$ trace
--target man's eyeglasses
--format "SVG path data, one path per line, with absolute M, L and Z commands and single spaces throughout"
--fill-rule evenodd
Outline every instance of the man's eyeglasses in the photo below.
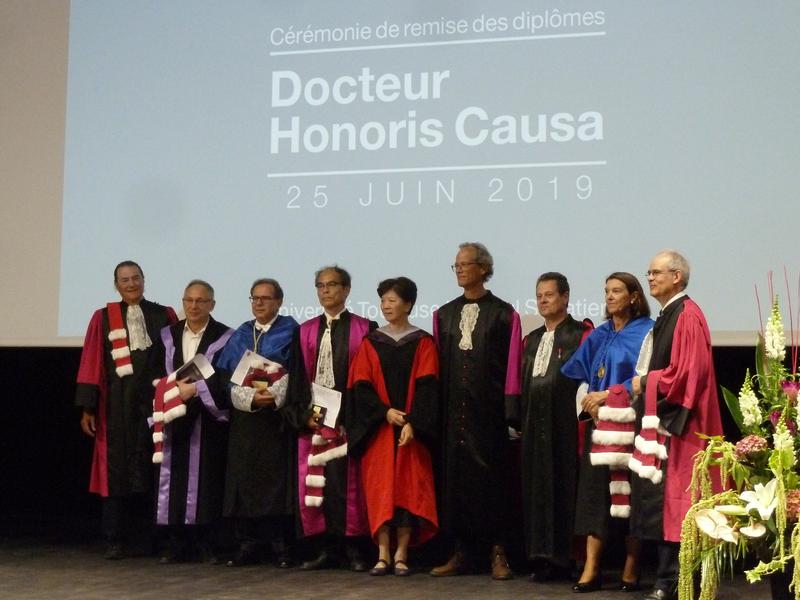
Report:
M 212 299 L 192 298 L 183 298 L 182 300 L 183 304 L 190 305 L 196 304 L 199 305 L 204 305 L 212 301 Z
M 451 265 L 451 269 L 454 273 L 455 272 L 461 269 L 464 269 L 472 265 L 476 265 L 481 264 L 475 261 L 474 261 L 470 262 L 465 262 L 455 263 Z
M 676 269 L 661 270 L 655 269 L 657 270 L 650 270 L 646 271 L 646 277 L 657 277 L 663 274 L 669 273 L 673 273 L 679 271 Z
M 250 296 L 249 299 L 250 300 L 252 304 L 265 303 L 269 301 L 276 299 L 272 296 Z

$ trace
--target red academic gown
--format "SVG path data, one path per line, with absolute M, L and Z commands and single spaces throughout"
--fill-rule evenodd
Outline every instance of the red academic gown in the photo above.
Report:
M 422 544 L 436 533 L 438 526 L 431 454 L 425 443 L 437 430 L 436 414 L 438 409 L 435 405 L 438 370 L 438 357 L 433 338 L 419 329 L 396 342 L 379 331 L 372 332 L 362 343 L 351 367 L 350 382 L 353 392 L 347 428 L 351 452 L 363 453 L 361 468 L 371 534 L 376 539 L 378 529 L 393 518 L 396 508 L 402 508 L 418 518 L 420 525 L 412 534 L 411 544 Z M 393 427 L 384 418 L 390 406 L 407 412 L 407 420 L 414 426 L 415 437 L 407 446 L 399 447 L 395 442 L 400 428 Z M 408 352 L 413 350 L 410 370 L 403 370 L 402 347 Z M 395 398 L 399 378 L 407 382 L 407 392 L 404 398 Z
M 117 376 L 114 360 L 111 355 L 112 345 L 108 338 L 109 330 L 108 308 L 102 308 L 94 312 L 86 333 L 77 380 L 76 405 L 94 411 L 96 430 L 89 491 L 105 497 L 147 492 L 151 484 L 151 470 L 152 442 L 146 420 L 152 413 L 152 378 L 148 373 L 148 356 L 153 347 L 130 352 L 134 374 L 123 377 Z M 154 342 L 159 339 L 161 328 L 178 322 L 173 308 L 144 300 L 140 303 L 149 337 Z M 127 303 L 120 302 L 123 324 L 126 323 Z
M 664 310 L 664 317 L 670 317 L 667 313 L 671 309 L 677 312 L 668 365 L 655 369 L 655 350 L 659 344 L 659 335 L 669 335 L 669 327 L 660 334 L 657 324 L 654 330 L 654 355 L 645 382 L 645 394 L 657 397 L 659 417 L 663 426 L 672 434 L 669 440 L 663 495 L 663 540 L 679 543 L 682 522 L 691 505 L 690 490 L 694 455 L 705 448 L 706 441 L 695 434 L 700 433 L 710 436 L 723 435 L 709 330 L 700 308 L 689 297 L 683 297 Z M 715 491 L 720 491 L 721 487 L 717 478 Z

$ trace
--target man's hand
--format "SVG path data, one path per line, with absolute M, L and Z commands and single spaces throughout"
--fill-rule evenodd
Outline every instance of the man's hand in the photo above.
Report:
M 195 383 L 190 383 L 186 377 L 185 379 L 177 381 L 177 385 L 181 399 L 185 402 L 197 395 L 197 389 Z
M 633 377 L 632 382 L 632 388 L 633 392 L 635 395 L 639 395 L 642 393 L 641 382 L 641 377 L 637 375 Z
M 256 390 L 251 402 L 251 407 L 255 409 L 259 409 L 264 408 L 268 406 L 273 406 L 275 402 L 275 396 L 268 390 Z
M 312 411 L 308 418 L 308 420 L 306 424 L 309 429 L 316 430 L 320 428 L 322 420 L 322 416 L 318 413 Z
M 414 433 L 413 428 L 410 423 L 407 423 L 402 427 L 399 438 L 398 445 L 400 447 L 404 446 L 410 443 L 414 438 Z
M 587 393 L 581 401 L 582 409 L 595 419 L 597 418 L 599 407 L 603 405 L 608 395 L 608 390 L 600 391 Z
M 95 415 L 90 409 L 84 408 L 83 411 L 80 423 L 82 429 L 85 434 L 91 437 L 95 437 L 96 428 L 95 423 Z
M 402 427 L 402 426 L 406 425 L 405 416 L 406 413 L 393 408 L 389 408 L 386 414 L 386 419 L 389 424 Z

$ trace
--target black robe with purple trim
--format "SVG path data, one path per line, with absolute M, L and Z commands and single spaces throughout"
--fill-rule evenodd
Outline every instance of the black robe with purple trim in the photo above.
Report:
M 152 415 L 153 378 L 149 372 L 149 359 L 153 346 L 145 350 L 134 350 L 130 353 L 133 375 L 119 377 L 116 372 L 116 364 L 111 355 L 112 345 L 108 338 L 109 330 L 108 309 L 95 310 L 86 333 L 77 380 L 76 406 L 94 411 L 96 429 L 89 491 L 105 497 L 118 497 L 149 492 L 152 486 L 152 440 L 146 420 Z M 140 303 L 148 335 L 154 344 L 159 338 L 161 328 L 178 321 L 173 308 L 142 299 Z M 122 321 L 126 328 L 127 303 L 121 301 Z
M 518 528 L 512 509 L 514 495 L 512 471 L 515 463 L 511 450 L 507 422 L 509 407 L 518 404 L 521 334 L 519 315 L 510 304 L 488 292 L 478 300 L 469 300 L 462 296 L 442 306 L 434 315 L 433 328 L 439 351 L 442 442 L 437 481 L 442 529 L 463 540 L 501 541 Z M 462 335 L 459 327 L 462 309 L 468 302 L 479 305 L 479 315 L 472 334 L 472 350 L 460 350 L 459 345 Z
M 196 383 L 199 395 L 186 401 L 186 415 L 164 425 L 163 460 L 158 466 L 156 476 L 156 523 L 160 525 L 200 525 L 214 522 L 221 517 L 228 435 L 229 411 L 228 376 L 226 372 L 216 369 L 210 378 Z M 162 377 L 174 371 L 184 364 L 182 344 L 185 319 L 176 324 L 163 329 L 154 349 L 155 377 Z M 196 354 L 203 354 L 213 366 L 234 330 L 210 318 L 199 344 Z
M 311 431 L 307 427 L 311 397 L 311 383 L 314 377 L 320 344 L 326 325 L 326 318 L 324 314 L 304 322 L 294 333 L 289 371 L 290 375 L 286 404 L 283 410 L 284 417 L 291 426 L 298 431 L 297 469 L 292 470 L 295 478 L 293 488 L 296 492 L 297 526 L 300 535 L 309 536 L 326 533 L 338 536 L 357 536 L 369 533 L 357 461 L 346 455 L 327 462 L 324 468 L 325 482 L 322 507 L 307 506 L 305 502 L 307 463 L 312 441 Z M 342 406 L 338 420 L 339 425 L 345 424 L 347 387 L 350 364 L 364 336 L 377 328 L 377 323 L 345 311 L 332 323 L 331 340 L 335 387 L 342 395 Z M 354 329 L 363 332 L 360 339 L 350 339 Z

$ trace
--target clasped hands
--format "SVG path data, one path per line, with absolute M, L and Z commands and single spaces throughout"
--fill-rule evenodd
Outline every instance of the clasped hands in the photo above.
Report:
M 398 446 L 402 447 L 410 443 L 414 437 L 413 427 L 406 420 L 406 413 L 402 411 L 392 408 L 388 408 L 386 415 L 386 420 L 391 425 L 401 427 L 400 435 L 398 443 Z
M 600 406 L 604 405 L 604 404 L 609 392 L 606 390 L 602 391 L 588 392 L 581 401 L 582 410 L 589 414 L 594 420 L 597 420 Z

